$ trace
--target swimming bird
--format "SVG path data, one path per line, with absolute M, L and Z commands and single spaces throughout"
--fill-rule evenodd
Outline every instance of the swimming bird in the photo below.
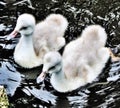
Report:
M 34 16 L 26 13 L 21 15 L 20 15 L 17 20 L 16 26 L 12 33 L 10 35 L 14 37 L 19 33 L 21 34 L 21 37 L 18 43 L 15 48 L 14 55 L 14 59 L 16 63 L 25 68 L 31 68 L 39 66 L 43 63 L 43 58 L 46 53 L 50 51 L 57 51 L 62 48 L 65 44 L 65 38 L 63 37 L 66 29 L 67 29 L 68 23 L 67 19 L 62 15 L 58 14 L 50 14 L 46 19 L 42 21 L 37 24 L 35 24 L 35 20 Z
M 37 83 L 38 83 L 44 80 L 45 76 L 47 73 L 51 74 L 50 81 L 53 87 L 59 92 L 69 92 L 75 90 L 80 87 L 86 85 L 84 84 L 90 83 L 101 73 L 103 68 L 104 68 L 106 63 L 108 60 L 110 56 L 109 49 L 105 47 L 106 42 L 107 38 L 107 35 L 104 29 L 104 28 L 99 25 L 91 25 L 86 28 L 83 31 L 80 37 L 75 40 L 72 41 L 68 44 L 66 46 L 62 56 L 56 51 L 53 51 L 48 53 L 44 56 L 44 60 L 42 72 L 37 78 Z

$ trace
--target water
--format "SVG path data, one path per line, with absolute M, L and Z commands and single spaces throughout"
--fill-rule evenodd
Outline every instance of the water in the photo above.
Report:
M 68 43 L 72 40 L 76 39 L 81 33 L 84 28 L 88 25 L 93 24 L 98 24 L 102 25 L 105 29 L 108 35 L 108 39 L 106 45 L 106 46 L 111 48 L 114 54 L 120 56 L 120 4 L 119 0 L 88 0 L 40 0 L 42 1 L 36 0 L 31 0 L 31 2 L 27 1 L 23 2 L 19 0 L 1 0 L 0 3 L 0 84 L 3 84 L 5 87 L 9 96 L 10 106 L 14 108 L 40 108 L 45 107 L 62 108 L 70 108 L 68 107 L 77 108 L 119 108 L 120 106 L 120 62 L 113 62 L 109 61 L 106 66 L 106 67 L 97 79 L 93 83 L 85 85 L 77 90 L 70 93 L 62 94 L 59 93 L 54 90 L 49 82 L 49 75 L 46 79 L 45 82 L 38 85 L 35 80 L 39 73 L 41 72 L 42 66 L 34 69 L 28 70 L 24 69 L 20 67 L 14 62 L 13 57 L 13 52 L 16 45 L 18 41 L 20 36 L 16 38 L 9 40 L 8 36 L 15 26 L 16 20 L 19 15 L 23 13 L 30 13 L 34 15 L 37 21 L 41 21 L 48 15 L 51 13 L 58 13 L 62 14 L 67 18 L 69 22 L 69 26 L 65 34 L 66 41 Z

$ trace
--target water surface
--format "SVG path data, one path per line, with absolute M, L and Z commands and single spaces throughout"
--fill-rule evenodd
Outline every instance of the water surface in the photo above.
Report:
M 108 47 L 110 47 L 115 55 L 120 55 L 120 4 L 119 0 L 79 0 L 31 0 L 31 2 L 27 1 L 23 2 L 19 0 L 1 0 L 0 3 L 0 84 L 4 85 L 6 89 L 8 94 L 11 107 L 16 108 L 38 108 L 47 107 L 60 108 L 62 107 L 67 108 L 71 107 L 72 108 L 119 108 L 120 106 L 119 101 L 120 103 L 120 62 L 114 62 L 108 61 L 108 62 L 105 68 L 98 78 L 92 83 L 80 88 L 77 90 L 70 93 L 64 94 L 59 93 L 54 90 L 49 82 L 49 75 L 46 79 L 44 83 L 40 84 L 36 84 L 36 78 L 40 72 L 43 66 L 34 69 L 28 70 L 24 69 L 20 67 L 14 62 L 13 57 L 13 52 L 16 45 L 20 37 L 20 35 L 16 38 L 9 40 L 8 36 L 15 26 L 18 16 L 23 13 L 28 13 L 33 14 L 38 22 L 43 20 L 47 16 L 51 13 L 59 13 L 63 15 L 67 18 L 69 22 L 69 26 L 65 34 L 66 42 L 68 43 L 73 40 L 80 36 L 83 29 L 87 26 L 91 24 L 99 24 L 104 27 L 108 35 L 108 39 L 106 45 Z M 102 82 L 106 82 L 102 84 Z

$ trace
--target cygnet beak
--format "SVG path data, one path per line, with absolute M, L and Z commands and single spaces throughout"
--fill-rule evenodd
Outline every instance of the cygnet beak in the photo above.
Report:
M 15 37 L 17 36 L 18 32 L 19 31 L 15 30 L 10 34 L 10 36 Z
M 43 82 L 46 76 L 47 72 L 45 71 L 44 71 L 38 76 L 36 82 L 37 80 L 37 83 Z

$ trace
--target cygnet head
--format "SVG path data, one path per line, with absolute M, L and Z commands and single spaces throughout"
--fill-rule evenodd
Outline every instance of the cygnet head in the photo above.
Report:
M 37 79 L 37 81 L 38 83 L 44 80 L 45 77 L 47 73 L 54 74 L 60 72 L 62 68 L 62 59 L 61 55 L 57 52 L 52 51 L 52 52 L 47 53 L 44 57 L 43 63 L 44 61 L 43 65 L 43 69 L 42 72 Z
M 44 63 L 43 68 L 44 73 L 45 71 L 50 73 L 51 74 L 55 72 L 58 72 L 59 70 L 59 68 L 61 64 L 61 59 L 62 61 L 61 55 L 57 52 L 53 52 L 55 51 L 47 53 L 44 57 L 43 63 L 43 65 Z
M 21 15 L 20 15 L 17 20 L 16 26 L 14 30 L 11 34 L 11 35 L 15 37 L 17 34 L 18 33 L 19 33 L 24 36 L 29 36 L 34 32 L 35 22 L 35 18 L 31 15 L 26 13 Z

